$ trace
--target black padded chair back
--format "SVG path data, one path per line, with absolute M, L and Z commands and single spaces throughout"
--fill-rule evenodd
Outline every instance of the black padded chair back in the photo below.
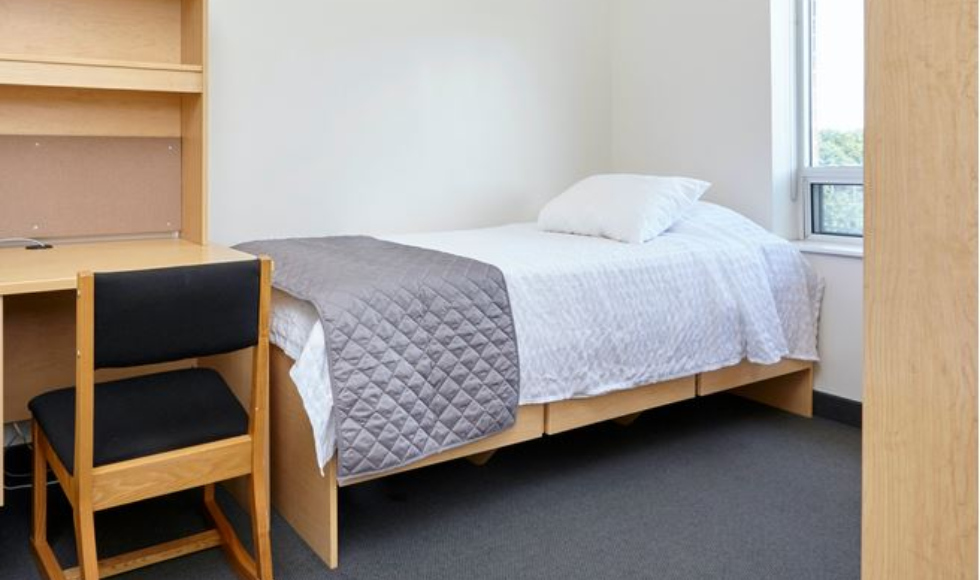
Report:
M 95 347 L 94 360 L 96 368 L 137 366 L 226 353 L 256 345 L 258 338 L 260 264 L 258 260 L 239 262 L 127 272 L 94 274 L 94 321 Z

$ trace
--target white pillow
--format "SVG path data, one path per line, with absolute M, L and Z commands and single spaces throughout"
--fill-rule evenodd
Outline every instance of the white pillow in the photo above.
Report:
M 608 238 L 630 243 L 644 243 L 656 237 L 676 223 L 710 187 L 711 183 L 689 178 L 618 174 L 592 176 L 577 183 L 547 204 L 539 214 L 538 225 L 542 230 Z

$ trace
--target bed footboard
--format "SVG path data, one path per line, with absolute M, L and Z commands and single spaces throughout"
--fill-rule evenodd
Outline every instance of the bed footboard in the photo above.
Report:
M 332 459 L 324 469 L 322 475 L 318 466 L 311 426 L 300 396 L 289 375 L 289 370 L 294 362 L 278 348 L 272 348 L 270 356 L 270 395 L 272 504 L 277 511 L 332 570 L 339 565 L 338 488 L 335 463 Z

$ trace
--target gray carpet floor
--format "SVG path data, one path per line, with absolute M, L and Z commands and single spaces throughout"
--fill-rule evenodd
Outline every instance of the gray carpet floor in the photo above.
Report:
M 272 524 L 276 579 L 572 579 L 639 578 L 664 579 L 858 579 L 860 558 L 860 430 L 823 419 L 805 420 L 729 396 L 716 396 L 648 412 L 630 427 L 603 424 L 501 450 L 484 468 L 456 461 L 341 490 L 341 568 L 330 573 L 278 515 Z M 99 549 L 103 557 L 205 529 L 196 491 L 103 512 L 97 518 Z M 29 490 L 7 493 L 7 507 L 0 509 L 0 579 L 32 580 L 39 577 L 28 549 Z M 127 574 L 120 579 L 235 579 L 219 551 L 212 550 Z M 56 486 L 51 486 L 51 539 L 64 565 L 74 562 L 70 510 Z M 227 495 L 221 499 L 242 531 L 248 522 Z

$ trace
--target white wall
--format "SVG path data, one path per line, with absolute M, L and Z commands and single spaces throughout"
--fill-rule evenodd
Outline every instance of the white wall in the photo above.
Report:
M 615 171 L 691 175 L 714 183 L 707 198 L 732 208 L 765 226 L 772 224 L 773 204 L 772 106 L 770 52 L 770 10 L 766 0 L 741 0 L 737 2 L 710 0 L 615 0 L 613 14 L 613 166 Z
M 532 219 L 541 205 L 577 179 L 608 168 L 610 135 L 609 4 L 606 0 L 283 0 L 213 0 L 211 4 L 210 153 L 211 238 L 225 244 L 262 237 L 408 231 L 469 227 Z
M 410 231 L 481 226 L 532 218 L 543 203 L 582 176 L 609 170 L 698 176 L 716 184 L 707 198 L 733 208 L 776 232 L 792 236 L 799 227 L 798 210 L 788 197 L 792 160 L 791 0 L 280 0 L 211 0 L 211 238 L 224 244 L 262 237 Z M 861 399 L 861 260 L 832 256 L 811 256 L 811 261 L 828 282 L 821 329 L 822 364 L 817 377 L 817 389 L 856 400 Z
M 692 175 L 715 183 L 706 199 L 729 206 L 775 232 L 795 238 L 802 226 L 798 203 L 791 200 L 794 131 L 792 0 L 613 0 L 613 29 L 612 164 L 616 171 Z M 809 254 L 808 258 L 827 283 L 820 330 L 820 349 L 823 360 L 817 374 L 817 390 L 861 401 L 862 339 L 861 335 L 862 265 L 861 259 Z
M 820 391 L 856 401 L 863 401 L 863 259 L 831 255 L 807 254 L 807 259 L 826 281 L 826 287 L 820 323 L 819 348 L 822 360 L 815 375 L 815 388 Z

